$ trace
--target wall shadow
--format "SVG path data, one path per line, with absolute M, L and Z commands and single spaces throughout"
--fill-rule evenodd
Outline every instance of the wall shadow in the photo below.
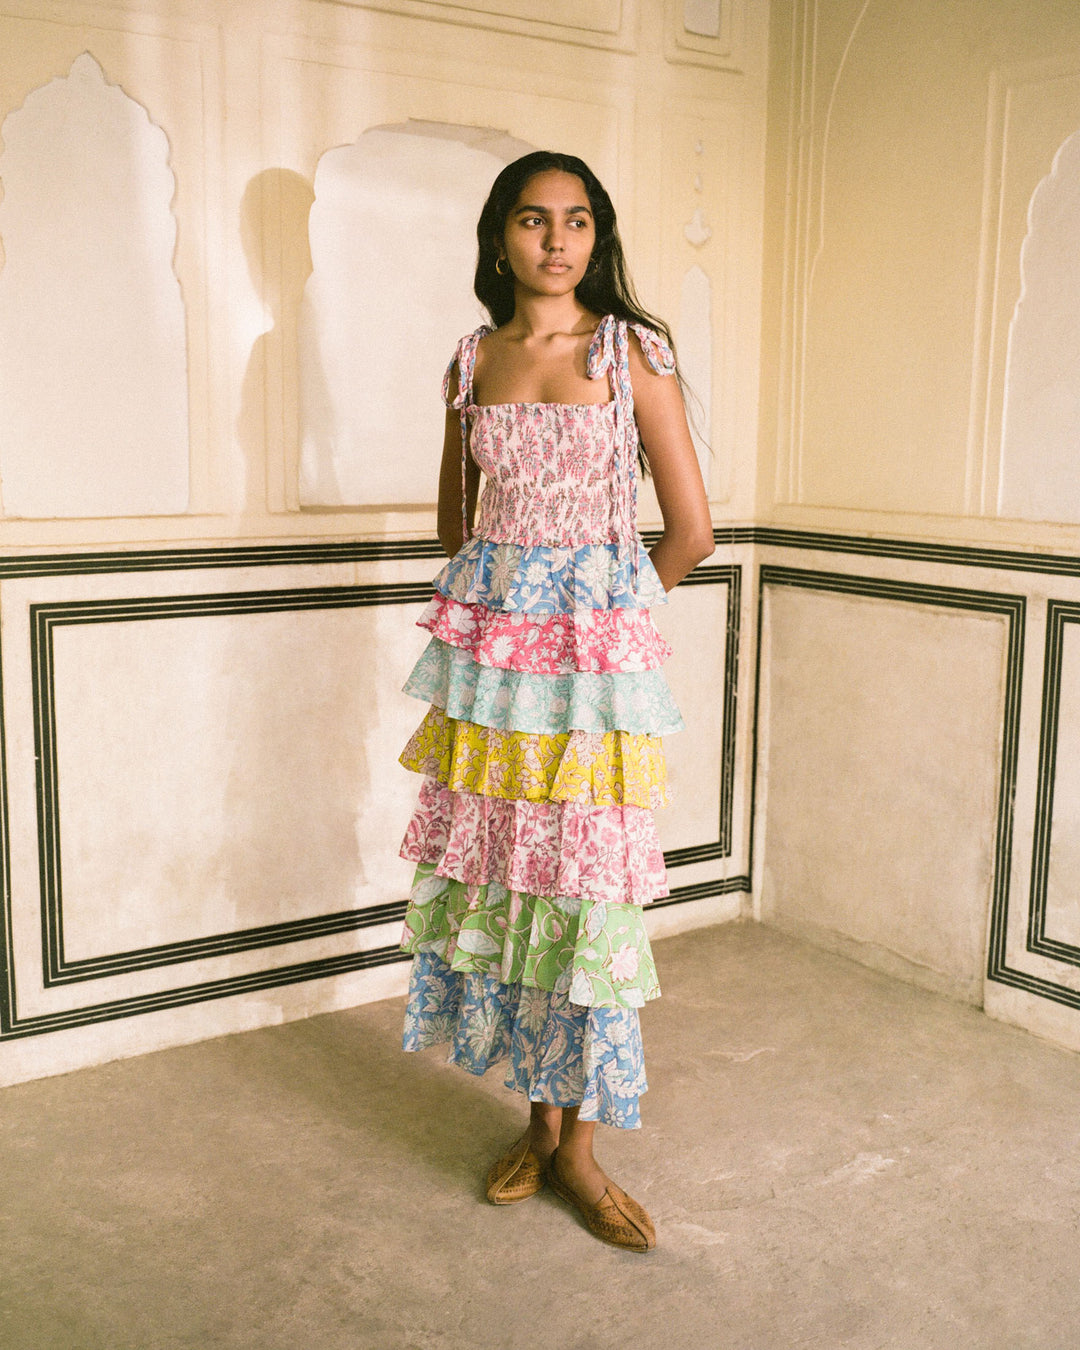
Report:
M 297 371 L 300 312 L 305 286 L 312 270 L 308 225 L 315 192 L 311 183 L 300 174 L 283 168 L 270 168 L 250 179 L 241 201 L 240 234 L 251 281 L 270 318 L 272 326 L 257 339 L 251 351 L 242 386 L 237 434 L 243 457 L 245 480 L 244 509 L 261 512 L 267 505 L 270 417 L 279 418 L 283 459 L 287 466 L 297 463 L 299 427 L 294 419 L 285 419 L 284 372 Z

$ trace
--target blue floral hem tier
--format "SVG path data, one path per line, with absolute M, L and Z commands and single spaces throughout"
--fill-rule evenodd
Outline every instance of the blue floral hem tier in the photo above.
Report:
M 444 709 L 449 717 L 491 727 L 533 733 L 559 734 L 574 729 L 597 733 L 617 729 L 634 734 L 665 735 L 683 730 L 683 722 L 662 670 L 623 673 L 575 672 L 564 674 L 534 674 L 478 664 L 470 651 L 454 647 L 434 636 L 415 664 L 403 692 Z
M 632 546 L 615 543 L 589 543 L 578 546 L 527 545 L 490 541 L 475 535 L 450 559 L 435 579 L 436 590 L 452 599 L 503 612 L 554 613 L 586 609 L 649 608 L 665 602 L 666 592 L 640 540 L 635 538 Z
M 639 1098 L 647 1089 L 640 1026 L 636 1009 L 619 1007 L 585 1007 L 571 1003 L 566 995 L 519 984 L 504 984 L 486 975 L 456 973 L 436 954 L 421 952 L 414 957 L 404 1027 L 403 1050 L 414 1051 L 449 1043 L 449 1061 L 478 1076 L 489 1068 L 507 1060 L 506 1086 L 535 1101 L 561 1107 L 580 1106 L 579 1118 L 629 1130 L 640 1126 Z

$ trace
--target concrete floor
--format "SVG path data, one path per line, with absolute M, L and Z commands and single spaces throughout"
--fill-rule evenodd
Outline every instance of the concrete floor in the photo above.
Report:
M 493 1076 L 478 1081 L 446 1066 L 439 1051 L 406 1058 L 397 1050 L 401 1003 L 394 1000 L 0 1091 L 0 1347 L 9 1350 L 530 1350 L 534 1347 L 745 1350 L 1022 1350 L 1080 1346 L 1080 1059 L 950 1003 L 754 925 L 726 925 L 657 943 L 665 996 L 643 1015 L 651 1085 L 640 1133 L 603 1132 L 601 1160 L 656 1218 L 661 1247 L 649 1257 L 620 1252 L 596 1242 L 562 1203 L 546 1193 L 517 1208 L 494 1209 L 482 1200 L 482 1173 L 518 1130 L 523 1107 Z

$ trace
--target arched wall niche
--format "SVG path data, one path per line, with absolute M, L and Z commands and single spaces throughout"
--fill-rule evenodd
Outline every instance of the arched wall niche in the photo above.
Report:
M 325 152 L 317 165 L 310 221 L 312 271 L 302 301 L 299 332 L 300 416 L 300 505 L 309 509 L 431 503 L 435 495 L 443 413 L 439 392 L 444 369 L 458 338 L 484 318 L 470 287 L 476 259 L 475 224 L 492 181 L 504 165 L 535 147 L 495 130 L 413 120 L 366 130 L 355 143 Z
M 1021 290 L 1010 325 L 1004 385 L 998 514 L 1023 519 L 1080 524 L 1080 479 L 1076 473 L 1077 447 L 1080 443 L 1080 252 L 1076 245 L 1080 224 L 1080 131 L 1076 131 L 1057 149 L 1050 173 L 1038 185 L 1029 204 L 1027 233 L 1021 251 Z
M 3 269 L 0 273 L 0 485 L 4 515 L 35 518 L 132 516 L 183 513 L 188 507 L 189 423 L 185 312 L 174 263 L 178 227 L 171 208 L 176 188 L 166 135 L 143 107 L 108 80 L 96 59 L 86 51 L 73 62 L 69 74 L 33 91 L 0 127 L 0 237 L 3 241 Z

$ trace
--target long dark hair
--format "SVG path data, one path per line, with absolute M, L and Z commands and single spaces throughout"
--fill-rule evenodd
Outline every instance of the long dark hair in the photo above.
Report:
M 595 244 L 588 269 L 576 289 L 577 299 L 591 312 L 639 323 L 660 333 L 674 350 L 670 327 L 642 307 L 629 276 L 611 198 L 590 168 L 576 156 L 547 151 L 534 151 L 508 164 L 496 177 L 477 223 L 478 255 L 474 283 L 475 294 L 487 310 L 494 327 L 500 327 L 514 317 L 514 273 L 499 274 L 495 267 L 506 222 L 527 181 L 536 174 L 554 170 L 577 176 L 584 185 L 595 224 Z

